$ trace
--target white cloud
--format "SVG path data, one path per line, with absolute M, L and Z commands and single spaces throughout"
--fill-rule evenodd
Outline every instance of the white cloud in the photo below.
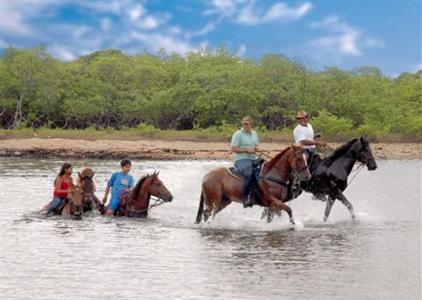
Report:
M 69 49 L 69 48 L 62 45 L 55 44 L 47 47 L 47 50 L 52 56 L 65 61 L 69 61 L 73 60 L 77 58 L 77 55 Z
M 42 11 L 50 7 L 51 3 L 47 1 L 38 3 L 34 2 L 5 1 L 4 1 L 1 1 L 0 6 L 0 32 L 4 32 L 4 33 L 9 35 L 28 36 L 32 35 L 33 31 L 30 25 L 27 21 L 27 18 L 33 16 L 38 15 Z
M 311 23 L 310 27 L 314 29 L 319 29 L 325 31 L 326 34 L 310 41 L 307 44 L 311 51 L 316 56 L 324 57 L 324 59 L 330 58 L 333 60 L 339 61 L 344 56 L 361 56 L 365 49 L 383 45 L 383 42 L 377 39 L 365 36 L 365 32 L 358 28 L 350 25 L 343 21 L 342 22 L 338 16 L 329 16 L 320 21 Z
M 168 52 L 183 54 L 196 51 L 199 46 L 208 45 L 207 41 L 202 40 L 195 44 L 191 40 L 192 36 L 201 37 L 215 29 L 215 23 L 211 22 L 201 29 L 190 35 L 182 28 L 170 22 L 172 15 L 164 11 L 151 13 L 147 11 L 146 6 L 137 0 L 118 1 L 40 0 L 10 1 L 1 0 L 0 31 L 1 35 L 0 46 L 4 48 L 11 44 L 16 46 L 15 41 L 26 40 L 26 46 L 30 44 L 34 45 L 45 44 L 48 52 L 55 57 L 66 61 L 73 60 L 82 55 L 108 48 L 116 48 L 128 53 L 135 53 L 145 48 L 155 52 L 164 47 Z M 93 18 L 94 21 L 77 25 L 73 22 L 49 22 L 55 19 L 56 13 L 66 5 L 70 5 L 79 13 Z
M 296 7 L 290 7 L 286 4 L 282 2 L 276 3 L 266 10 L 257 5 L 255 0 L 244 1 L 236 0 L 215 0 L 211 2 L 212 9 L 206 10 L 203 15 L 219 14 L 223 18 L 228 18 L 237 23 L 250 26 L 262 24 L 275 21 L 289 22 L 303 17 L 311 10 L 313 6 L 310 2 L 306 2 Z M 259 3 L 265 3 L 264 1 Z
M 138 4 L 139 5 L 135 5 L 129 9 L 127 13 L 131 20 L 134 21 L 138 20 L 141 16 L 145 14 L 146 11 L 145 11 L 144 7 Z
M 158 27 L 159 26 L 159 22 L 155 17 L 151 16 L 146 16 L 145 18 L 141 19 L 141 21 L 138 25 L 142 28 L 149 29 L 153 29 Z
M 208 33 L 213 31 L 216 27 L 216 23 L 212 21 L 208 23 L 205 26 L 198 30 L 194 32 L 186 33 L 184 37 L 189 38 L 201 36 L 208 34 Z
M 270 21 L 280 19 L 287 21 L 290 20 L 294 20 L 302 17 L 306 15 L 312 8 L 313 7 L 311 3 L 307 2 L 296 8 L 289 8 L 286 4 L 282 3 L 278 3 L 273 5 L 265 15 L 262 19 L 267 22 Z
M 411 72 L 417 72 L 421 70 L 422 70 L 422 63 L 418 63 L 420 64 L 416 64 L 411 68 Z
M 239 57 L 243 57 L 247 50 L 246 46 L 242 44 L 241 44 L 238 50 L 238 53 Z
M 166 49 L 167 52 L 174 52 L 180 54 L 184 54 L 195 51 L 196 47 L 189 42 L 190 41 L 185 41 L 177 37 L 172 36 L 163 34 L 155 33 L 147 33 L 132 31 L 130 37 L 133 39 L 141 42 L 148 46 L 148 48 L 154 51 L 157 51 L 162 48 Z
M 97 13 L 110 13 L 114 14 L 119 15 L 122 13 L 124 7 L 133 3 L 133 1 L 131 0 L 118 0 L 110 1 L 112 0 L 104 1 L 106 0 L 100 1 L 94 1 L 78 0 L 74 1 L 70 0 L 56 0 L 56 2 L 59 2 L 63 4 L 67 2 L 76 5 L 87 8 Z

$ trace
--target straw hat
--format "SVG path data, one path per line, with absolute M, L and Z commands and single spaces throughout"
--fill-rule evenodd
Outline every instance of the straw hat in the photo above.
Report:
M 296 119 L 300 119 L 303 118 L 308 117 L 307 113 L 303 110 L 299 110 L 297 114 Z

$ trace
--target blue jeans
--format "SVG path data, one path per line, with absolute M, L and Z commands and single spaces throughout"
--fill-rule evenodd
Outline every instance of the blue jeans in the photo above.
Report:
M 254 161 L 249 159 L 236 160 L 235 165 L 236 168 L 244 178 L 243 185 L 243 194 L 242 192 L 243 199 L 247 199 L 248 195 L 249 195 L 253 179 L 254 174 Z
M 53 213 L 57 213 L 57 209 L 64 203 L 65 199 L 65 198 L 54 197 L 52 201 L 50 203 L 47 212 L 47 214 Z

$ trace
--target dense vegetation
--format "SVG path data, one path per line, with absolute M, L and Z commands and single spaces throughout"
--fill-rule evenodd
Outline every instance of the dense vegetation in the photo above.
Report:
M 162 129 L 228 131 L 238 127 L 241 116 L 252 115 L 262 131 L 274 130 L 290 132 L 295 123 L 294 117 L 298 109 L 304 109 L 313 117 L 312 122 L 317 131 L 331 137 L 346 137 L 350 135 L 365 134 L 376 137 L 398 136 L 404 139 L 422 141 L 422 71 L 415 73 L 405 73 L 396 78 L 385 76 L 376 67 L 363 67 L 345 71 L 335 68 L 327 68 L 323 71 L 312 71 L 299 62 L 281 55 L 269 54 L 258 60 L 241 59 L 223 47 L 217 50 L 205 49 L 183 56 L 167 53 L 163 50 L 155 54 L 146 52 L 136 55 L 126 55 L 117 50 L 96 52 L 71 62 L 62 62 L 51 57 L 43 48 L 27 49 L 8 48 L 0 58 L 0 128 L 7 129 L 25 128 L 96 129 L 140 129 L 151 131 Z

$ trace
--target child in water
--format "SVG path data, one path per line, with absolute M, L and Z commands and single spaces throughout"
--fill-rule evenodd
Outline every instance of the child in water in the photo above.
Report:
M 104 205 L 106 203 L 108 194 L 111 188 L 112 192 L 111 193 L 111 197 L 106 213 L 107 216 L 113 216 L 117 210 L 119 205 L 120 197 L 123 191 L 132 188 L 134 185 L 134 181 L 132 176 L 128 174 L 131 169 L 131 160 L 125 159 L 120 162 L 121 170 L 122 171 L 113 173 L 107 184 L 104 196 L 102 201 Z

